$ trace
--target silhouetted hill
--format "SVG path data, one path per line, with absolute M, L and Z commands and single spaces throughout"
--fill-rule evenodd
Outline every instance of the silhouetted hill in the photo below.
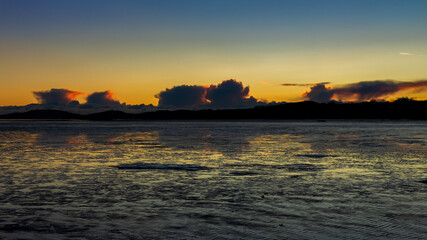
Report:
M 20 113 L 14 113 L 3 115 L 0 116 L 0 119 L 59 119 L 63 120 L 68 119 L 81 119 L 82 115 L 71 113 L 65 111 L 55 110 L 31 110 L 31 111 Z
M 187 120 L 234 119 L 412 119 L 427 120 L 427 101 L 397 101 L 392 103 L 388 102 L 339 103 L 332 103 L 324 104 L 312 102 L 308 102 L 290 103 L 272 106 L 262 106 L 249 109 L 206 110 L 178 110 L 170 111 L 162 110 L 137 114 L 126 113 L 119 111 L 109 111 L 86 115 L 81 115 L 55 110 L 35 110 L 23 113 L 16 113 L 0 116 L 1 119 L 71 119 L 94 120 Z

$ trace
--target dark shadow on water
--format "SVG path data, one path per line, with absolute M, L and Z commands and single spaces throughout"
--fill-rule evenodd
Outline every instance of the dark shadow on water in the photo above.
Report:
M 258 175 L 259 173 L 252 171 L 234 171 L 230 172 L 230 175 L 241 176 L 245 176 Z
M 192 164 L 166 164 L 146 163 L 135 163 L 131 164 L 121 164 L 117 166 L 118 169 L 122 169 L 143 170 L 175 170 L 192 171 L 207 170 L 211 169 L 209 167 Z
M 311 164 L 297 163 L 299 164 L 290 164 L 278 165 L 258 164 L 224 164 L 225 167 L 241 168 L 248 169 L 258 169 L 262 170 L 275 169 L 280 169 L 292 172 L 295 171 L 317 171 L 325 169 L 323 167 L 319 165 Z
M 333 155 L 329 155 L 315 154 L 300 154 L 295 156 L 310 158 L 317 158 L 315 159 L 319 158 L 332 157 L 334 157 Z

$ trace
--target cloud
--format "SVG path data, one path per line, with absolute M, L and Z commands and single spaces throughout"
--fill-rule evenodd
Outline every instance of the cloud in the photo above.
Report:
M 290 83 L 287 83 L 283 84 L 279 84 L 279 86 L 300 86 L 304 87 L 308 86 L 312 86 L 315 84 L 298 84 Z
M 107 106 L 120 105 L 120 103 L 118 100 L 114 99 L 114 95 L 112 91 L 110 90 L 106 90 L 108 91 L 99 92 L 95 92 L 89 95 L 88 95 L 86 104 L 103 105 Z
M 159 100 L 158 106 L 164 108 L 193 108 L 201 106 L 207 104 L 208 102 L 206 99 L 206 88 L 202 86 L 192 85 L 183 85 L 179 86 L 176 86 L 170 89 L 166 89 L 155 96 L 155 97 L 160 99 Z
M 347 99 L 352 100 L 363 101 L 375 99 L 380 99 L 385 98 L 400 91 L 408 90 L 413 91 L 420 91 L 427 88 L 427 80 L 418 81 L 412 82 L 399 82 L 391 80 L 378 80 L 376 81 L 364 81 L 357 83 L 346 85 L 346 86 L 334 89 L 334 95 L 336 98 L 345 100 Z
M 327 87 L 326 88 L 325 83 L 318 83 L 320 84 L 316 84 L 310 88 L 310 91 L 304 93 L 301 95 L 305 98 L 307 98 L 311 101 L 313 101 L 321 103 L 329 102 L 334 94 L 332 89 L 330 88 L 332 87 Z
M 277 86 L 281 84 L 277 84 L 265 81 L 257 81 L 260 83 L 266 85 L 273 86 Z
M 302 86 L 304 87 L 311 86 L 314 84 L 303 84 L 291 83 L 287 83 L 281 84 L 273 83 L 265 81 L 257 81 L 260 83 L 265 85 L 274 86 Z
M 422 56 L 422 57 L 426 55 L 418 54 L 411 53 L 405 52 L 401 52 L 398 54 L 406 56 Z
M 265 103 L 249 95 L 249 86 L 244 87 L 242 83 L 232 79 L 229 80 L 226 80 L 217 85 L 213 84 L 209 86 L 187 85 L 176 86 L 170 89 L 164 90 L 155 96 L 160 99 L 158 106 L 161 108 L 179 108 L 184 109 L 207 108 L 242 108 L 265 104 Z
M 226 80 L 221 83 L 217 85 L 211 85 L 207 90 L 206 98 L 210 101 L 212 106 L 224 108 L 244 107 L 247 105 L 251 105 L 255 104 L 259 101 L 253 97 L 249 97 L 249 86 L 245 87 L 243 86 L 242 82 L 239 82 L 233 79 L 229 79 L 231 80 Z
M 24 112 L 32 110 L 58 110 L 67 111 L 72 113 L 87 114 L 113 110 L 121 111 L 129 113 L 138 113 L 157 110 L 158 108 L 151 104 L 147 105 L 143 104 L 133 105 L 129 105 L 125 103 L 121 103 L 114 98 L 114 93 L 110 90 L 99 92 L 95 92 L 87 96 L 87 102 L 84 104 L 80 104 L 76 99 L 78 96 L 84 93 L 67 89 L 52 89 L 47 91 L 34 91 L 33 93 L 39 103 L 40 104 L 30 104 L 23 106 L 12 106 L 0 107 L 0 115 L 16 112 Z
M 306 84 L 294 83 L 288 83 L 278 84 L 272 83 L 265 81 L 259 81 L 259 83 L 272 86 L 291 86 L 304 87 L 308 87 L 313 86 L 317 84 L 330 84 L 330 82 L 313 83 Z
M 34 91 L 33 93 L 38 102 L 42 104 L 68 104 L 72 102 L 76 103 L 77 99 L 77 95 L 78 96 L 84 93 L 67 89 L 58 89 L 52 88 L 51 90 L 45 91 Z
M 311 87 L 310 91 L 305 92 L 302 96 L 312 101 L 321 102 L 327 102 L 333 99 L 341 101 L 355 101 L 378 100 L 383 100 L 388 97 L 401 91 L 407 91 L 418 92 L 427 89 L 427 80 L 423 80 L 410 82 L 400 82 L 392 80 L 377 80 L 375 81 L 363 81 L 333 88 L 327 87 L 322 83 Z
M 323 85 L 330 84 L 330 82 L 319 82 L 321 83 L 307 84 L 302 84 L 290 83 L 280 84 L 280 86 L 308 86 Z

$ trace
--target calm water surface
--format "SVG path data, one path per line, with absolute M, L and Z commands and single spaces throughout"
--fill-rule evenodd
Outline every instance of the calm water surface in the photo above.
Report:
M 392 121 L 262 122 L 112 122 L 0 121 L 0 239 L 284 239 L 427 239 L 427 184 L 423 182 L 427 177 L 427 122 Z

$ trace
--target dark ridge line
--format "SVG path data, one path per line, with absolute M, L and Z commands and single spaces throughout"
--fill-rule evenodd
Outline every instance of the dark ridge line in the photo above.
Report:
M 307 101 L 305 102 L 289 103 L 271 106 L 260 106 L 248 109 L 194 110 L 161 110 L 136 114 L 113 110 L 85 115 L 58 110 L 33 110 L 21 113 L 13 113 L 0 115 L 0 119 L 33 120 L 261 120 L 265 119 L 274 120 L 319 119 L 392 119 L 427 120 L 427 101 L 384 102 L 341 103 L 318 103 Z

